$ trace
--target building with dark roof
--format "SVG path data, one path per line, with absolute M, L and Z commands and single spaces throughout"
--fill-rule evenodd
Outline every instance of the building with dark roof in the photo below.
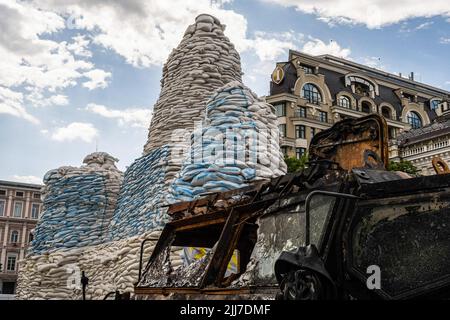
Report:
M 415 167 L 419 169 L 422 175 L 436 174 L 432 164 L 433 159 L 440 158 L 450 165 L 450 110 L 442 115 L 436 118 L 429 124 L 420 128 L 409 130 L 399 135 L 396 140 L 391 143 L 391 152 L 393 160 L 406 160 L 411 162 Z
M 281 146 L 285 154 L 300 157 L 307 149 L 312 136 L 316 133 L 332 126 L 335 122 L 348 118 L 357 118 L 372 113 L 378 113 L 385 117 L 388 125 L 389 136 L 394 147 L 391 158 L 398 158 L 397 138 L 403 133 L 411 129 L 417 129 L 428 126 L 450 108 L 450 92 L 421 83 L 415 81 L 413 74 L 406 78 L 369 67 L 347 60 L 328 55 L 314 56 L 290 50 L 288 62 L 277 62 L 270 85 L 270 95 L 265 99 L 276 107 L 280 131 L 283 137 Z

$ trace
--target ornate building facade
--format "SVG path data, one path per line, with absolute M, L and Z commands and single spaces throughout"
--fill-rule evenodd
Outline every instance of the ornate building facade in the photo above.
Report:
M 42 209 L 41 192 L 40 194 L 41 185 L 28 184 L 6 181 L 0 181 L 0 299 L 14 294 L 15 290 L 18 272 L 18 262 L 25 257 L 27 249 L 32 239 L 31 231 L 34 229 L 39 218 Z
M 428 125 L 450 107 L 450 92 L 414 81 L 412 73 L 409 79 L 329 55 L 313 56 L 290 50 L 288 62 L 278 62 L 273 73 L 270 88 L 270 95 L 266 97 L 267 101 L 276 107 L 280 131 L 283 136 L 281 147 L 286 155 L 299 157 L 305 153 L 314 134 L 330 127 L 335 123 L 346 118 L 357 118 L 372 113 L 378 113 L 385 117 L 388 125 L 389 137 L 394 149 L 392 158 L 398 157 L 398 148 L 397 139 L 402 133 L 411 129 L 419 129 Z
M 395 161 L 402 160 L 410 161 L 419 171 L 420 175 L 431 175 L 436 173 L 432 163 L 434 159 L 442 159 L 448 166 L 450 163 L 450 110 L 443 115 L 438 117 L 430 124 L 417 129 L 410 130 L 399 135 L 397 139 L 391 143 L 391 159 Z

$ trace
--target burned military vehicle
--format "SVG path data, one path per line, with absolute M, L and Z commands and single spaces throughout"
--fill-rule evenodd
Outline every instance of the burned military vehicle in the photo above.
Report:
M 384 119 L 376 115 L 370 115 L 363 118 L 345 120 L 314 136 L 309 149 L 310 159 L 309 167 L 303 171 L 233 191 L 206 195 L 198 200 L 173 204 L 167 210 L 173 219 L 165 227 L 158 242 L 135 287 L 136 299 L 160 298 L 183 299 L 284 299 L 305 300 L 328 299 L 405 299 L 421 297 L 449 298 L 450 291 L 450 174 L 440 170 L 438 175 L 423 177 L 413 177 L 405 173 L 388 171 L 387 127 Z M 170 246 L 189 248 L 206 248 L 201 255 L 186 265 L 175 267 L 171 265 Z

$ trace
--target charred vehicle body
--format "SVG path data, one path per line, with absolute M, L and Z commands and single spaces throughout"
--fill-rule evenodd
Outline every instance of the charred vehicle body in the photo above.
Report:
M 173 204 L 167 209 L 173 220 L 166 225 L 149 260 L 142 268 L 135 290 L 136 299 L 160 298 L 185 299 L 284 299 L 305 300 L 328 299 L 373 299 L 448 298 L 450 293 L 450 175 L 442 162 L 436 164 L 438 175 L 423 177 L 412 177 L 405 173 L 388 171 L 387 127 L 384 119 L 375 114 L 363 118 L 345 120 L 314 136 L 309 149 L 310 159 L 309 167 L 302 171 L 248 187 L 223 193 L 209 194 L 195 201 Z M 170 261 L 170 246 L 189 248 L 205 248 L 204 254 L 185 266 L 173 267 Z

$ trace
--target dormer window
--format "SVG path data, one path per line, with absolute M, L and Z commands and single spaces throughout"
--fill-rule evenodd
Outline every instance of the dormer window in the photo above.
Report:
M 341 107 L 350 109 L 351 107 L 350 99 L 346 96 L 340 96 L 338 101 L 338 105 Z
M 441 104 L 441 100 L 435 99 L 434 99 L 430 101 L 430 109 L 434 111 L 437 111 L 439 107 Z
M 416 112 L 412 111 L 409 111 L 407 115 L 407 121 L 411 126 L 413 129 L 417 129 L 421 127 L 422 127 L 422 120 L 420 116 Z
M 354 93 L 364 96 L 369 96 L 373 98 L 377 95 L 379 95 L 379 89 L 377 84 L 372 80 L 362 75 L 356 74 L 350 74 L 345 76 L 345 86 L 351 86 Z
M 314 67 L 309 66 L 304 64 L 300 64 L 300 66 L 303 70 L 305 74 L 314 74 Z
M 371 111 L 372 107 L 370 103 L 366 101 L 363 101 L 361 105 L 361 111 L 365 113 L 371 113 Z
M 355 93 L 364 96 L 370 96 L 370 90 L 369 86 L 366 85 L 361 83 L 356 83 L 355 86 Z
M 409 102 L 415 102 L 415 97 L 412 95 L 407 93 L 403 93 L 403 97 L 407 99 L 408 99 Z

